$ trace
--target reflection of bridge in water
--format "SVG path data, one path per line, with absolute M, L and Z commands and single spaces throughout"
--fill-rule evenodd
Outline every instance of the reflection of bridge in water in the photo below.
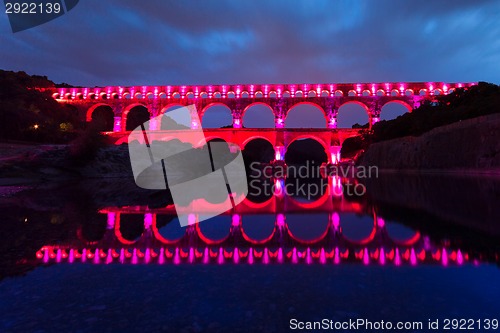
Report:
M 191 225 L 180 229 L 173 207 L 150 209 L 146 207 L 111 207 L 100 210 L 99 214 L 108 226 L 101 239 L 92 241 L 86 240 L 81 230 L 75 240 L 66 244 L 44 246 L 37 254 L 37 258 L 46 263 L 72 262 L 107 263 L 127 263 L 132 264 L 145 263 L 170 264 L 191 263 L 222 263 L 270 264 L 274 263 L 335 264 L 349 262 L 400 265 L 437 264 L 447 265 L 478 261 L 476 257 L 452 243 L 436 241 L 416 230 L 407 229 L 403 236 L 394 231 L 395 224 L 380 217 L 373 211 L 368 211 L 358 203 L 349 203 L 342 199 L 335 204 L 329 201 L 310 210 L 314 214 L 295 214 L 305 210 L 296 206 L 291 198 L 282 198 L 282 207 L 289 207 L 279 213 L 274 213 L 270 206 L 252 214 L 247 201 L 236 211 L 219 216 L 212 220 L 196 223 L 200 212 L 190 214 Z M 139 223 L 141 229 L 137 236 L 131 236 L 130 229 L 136 229 Z M 261 222 L 255 225 L 250 217 L 258 218 Z M 276 208 L 276 200 L 272 203 Z

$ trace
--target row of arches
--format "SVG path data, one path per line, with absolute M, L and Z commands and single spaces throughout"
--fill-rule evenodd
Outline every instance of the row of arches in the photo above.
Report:
M 222 91 L 205 91 L 201 92 L 195 91 L 181 92 L 183 91 L 165 92 L 156 92 L 148 91 L 138 92 L 134 91 L 114 92 L 95 91 L 86 93 L 78 92 L 57 92 L 52 95 L 54 99 L 79 100 L 87 99 L 94 100 L 125 99 L 164 99 L 171 98 L 176 99 L 217 98 L 291 98 L 342 97 L 346 96 L 351 97 L 390 96 L 412 96 L 417 95 L 421 96 L 440 95 L 453 92 L 455 88 L 445 89 L 430 87 L 428 89 L 424 88 L 415 91 L 412 89 L 402 87 L 398 89 L 395 88 L 377 89 L 374 86 L 370 89 L 364 89 L 358 88 L 344 91 L 339 89 L 335 90 L 293 90 L 250 91 L 230 91 L 226 92 Z
M 285 219 L 283 215 L 266 214 L 238 216 L 242 236 L 249 245 L 256 244 L 265 244 L 275 236 L 278 228 L 286 226 L 286 230 L 291 239 L 301 244 L 310 244 L 322 241 L 328 233 L 331 225 L 340 232 L 345 240 L 355 244 L 367 244 L 373 240 L 378 227 L 372 216 L 349 213 L 312 213 L 308 214 L 288 214 Z M 200 223 L 196 223 L 195 227 L 198 235 L 206 244 L 216 244 L 224 242 L 232 235 L 230 231 L 234 223 L 234 216 L 228 215 L 220 215 Z M 179 243 L 186 235 L 186 228 L 180 226 L 178 219 L 175 215 L 157 215 L 156 215 L 152 226 L 154 238 L 167 245 Z M 134 244 L 142 238 L 145 231 L 144 216 L 140 214 L 120 214 L 115 227 L 115 232 L 122 243 L 127 244 Z M 383 228 L 391 241 L 403 245 L 411 245 L 419 240 L 420 232 L 391 221 L 384 221 Z M 306 216 L 308 223 L 303 223 Z
M 326 128 L 330 127 L 343 128 L 353 128 L 353 126 L 362 126 L 369 123 L 371 119 L 371 113 L 368 107 L 360 102 L 350 101 L 339 107 L 338 112 L 334 120 L 328 118 L 323 109 L 317 104 L 306 102 L 299 103 L 291 107 L 287 113 L 285 119 L 277 119 L 272 108 L 264 103 L 254 103 L 242 110 L 240 122 L 241 126 L 247 128 L 274 128 L 278 127 L 291 128 Z M 201 124 L 202 128 L 216 128 L 233 127 L 234 121 L 234 112 L 226 105 L 222 103 L 212 103 L 200 111 Z M 91 122 L 101 131 L 105 132 L 114 130 L 115 117 L 112 107 L 103 103 L 99 103 L 90 108 L 87 113 L 87 121 Z M 147 121 L 151 118 L 149 110 L 145 105 L 136 103 L 130 105 L 122 111 L 121 130 L 130 131 Z M 380 120 L 390 120 L 412 110 L 411 106 L 403 101 L 395 100 L 387 103 L 382 106 L 380 114 Z M 161 114 L 166 114 L 170 111 L 184 106 L 180 104 L 169 104 L 161 110 Z M 190 129 L 191 119 L 175 119 L 178 123 Z M 163 123 L 159 128 L 164 130 L 169 127 Z

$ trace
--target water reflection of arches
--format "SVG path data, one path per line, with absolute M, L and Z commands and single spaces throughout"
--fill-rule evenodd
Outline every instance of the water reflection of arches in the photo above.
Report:
M 213 245 L 222 243 L 230 236 L 231 220 L 231 216 L 225 215 L 218 215 L 202 222 L 203 223 L 196 223 L 195 226 L 196 231 L 201 240 L 207 244 Z
M 248 242 L 252 244 L 264 244 L 268 242 L 273 238 L 276 231 L 276 223 L 274 214 L 269 214 L 265 215 L 251 215 L 243 217 L 241 221 L 241 230 L 243 238 Z
M 163 214 L 159 215 L 155 214 L 151 226 L 155 239 L 159 240 L 161 243 L 169 245 L 177 243 L 185 236 L 186 229 L 181 227 L 177 216 L 173 215 L 169 215 Z
M 142 235 L 144 231 L 144 216 L 141 214 L 117 214 L 115 221 L 115 234 L 119 241 L 124 244 L 130 245 L 136 243 Z M 126 232 L 122 232 L 122 226 L 125 226 L 124 231 Z
M 377 230 L 377 228 L 373 216 L 352 214 L 346 214 L 343 213 L 339 214 L 340 220 L 341 232 L 344 238 L 349 241 L 353 243 L 364 245 L 369 243 L 374 240 Z
M 288 144 L 285 155 L 284 159 L 287 164 L 304 164 L 304 162 L 308 160 L 317 162 L 316 165 L 319 166 L 323 162 L 328 162 L 328 155 L 329 145 L 325 141 L 320 138 L 313 135 L 304 135 L 302 136 L 298 136 L 292 139 Z M 321 147 L 320 149 L 317 147 Z
M 318 190 L 318 194 L 313 196 L 312 195 L 306 198 L 297 197 L 294 193 L 287 193 L 289 196 L 289 203 L 291 207 L 297 207 L 304 210 L 311 210 L 320 207 L 326 203 L 330 198 L 330 194 L 327 185 L 327 180 L 320 178 L 315 178 L 316 182 L 313 182 L 312 179 L 288 178 L 285 181 L 285 188 L 289 190 L 289 184 L 294 185 L 293 182 L 300 188 L 302 182 L 307 185 L 311 185 L 311 188 Z M 291 186 L 292 189 L 295 186 Z
M 298 214 L 261 214 L 255 215 L 225 214 L 216 216 L 197 224 L 200 214 L 192 214 L 189 218 L 190 224 L 187 228 L 181 227 L 175 213 L 148 213 L 144 214 L 130 213 L 108 213 L 108 228 L 113 222 L 116 237 L 123 245 L 142 244 L 139 240 L 150 234 L 144 231 L 151 229 L 153 237 L 164 245 L 190 244 L 200 244 L 191 237 L 197 236 L 201 242 L 207 245 L 219 244 L 223 247 L 238 241 L 240 232 L 243 240 L 251 244 L 272 246 L 283 241 L 281 234 L 277 234 L 277 229 L 286 230 L 291 240 L 303 244 L 318 244 L 331 232 L 329 239 L 339 241 L 358 246 L 365 246 L 382 241 L 389 245 L 394 245 L 406 247 L 421 244 L 423 236 L 416 230 L 391 222 L 384 223 L 383 219 L 372 214 L 362 214 L 342 212 L 338 213 L 320 212 L 316 211 L 306 212 L 301 207 Z M 198 211 L 199 207 L 192 206 L 189 211 Z M 284 209 L 291 209 L 287 205 Z
M 421 235 L 419 231 L 413 229 L 403 225 L 393 222 L 389 221 L 385 221 L 385 229 L 390 239 L 396 243 L 401 245 L 410 246 L 414 244 L 420 240 Z
M 107 215 L 101 214 L 91 214 L 93 215 L 86 219 L 79 232 L 82 240 L 93 243 L 93 242 L 97 242 L 103 238 L 106 232 L 107 222 Z
M 328 233 L 330 224 L 328 214 L 318 214 L 313 213 L 311 214 L 299 214 L 287 216 L 286 219 L 287 231 L 291 238 L 300 243 L 305 244 L 313 244 L 322 241 Z M 304 216 L 307 216 L 307 223 L 304 223 Z
M 422 237 L 418 231 L 382 219 L 374 214 L 361 217 L 350 214 L 362 225 L 356 225 L 346 213 L 302 214 L 267 214 L 250 217 L 237 214 L 220 216 L 219 222 L 215 220 L 192 224 L 185 228 L 177 227 L 176 215 L 151 213 L 139 214 L 140 208 L 134 207 L 127 210 L 106 213 L 108 231 L 114 229 L 115 239 L 107 232 L 101 241 L 87 241 L 86 245 L 76 247 L 71 243 L 44 246 L 35 256 L 46 263 L 73 262 L 79 260 L 96 264 L 116 262 L 133 264 L 157 262 L 161 264 L 167 262 L 178 263 L 222 263 L 226 261 L 237 263 L 303 263 L 338 264 L 345 261 L 358 262 L 365 264 L 376 263 L 383 265 L 391 262 L 397 266 L 404 264 L 415 265 L 422 263 L 461 264 L 472 259 L 468 252 L 440 241 L 436 243 L 426 237 Z M 377 222 L 370 233 L 370 224 Z M 171 225 L 171 230 L 160 230 Z M 196 221 L 196 216 L 192 216 L 191 222 Z M 97 219 L 102 222 L 106 219 Z
M 265 167 L 271 163 L 275 158 L 275 150 L 273 144 L 266 138 L 257 137 L 255 138 L 251 138 L 245 142 L 242 151 L 242 155 L 244 162 L 247 174 L 247 178 L 249 182 L 251 181 L 263 173 Z

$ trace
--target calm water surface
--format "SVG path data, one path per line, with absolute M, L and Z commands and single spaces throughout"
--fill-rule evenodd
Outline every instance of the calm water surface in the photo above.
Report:
M 441 176 L 386 176 L 365 184 L 368 192 L 361 197 L 333 194 L 320 195 L 309 199 L 279 195 L 251 197 L 233 211 L 181 229 L 175 214 L 164 193 L 136 192 L 117 181 L 51 186 L 41 186 L 1 197 L 2 221 L 1 231 L 2 243 L 0 294 L 0 332 L 205 332 L 277 332 L 288 331 L 290 318 L 311 322 L 325 318 L 338 321 L 361 318 L 390 321 L 423 321 L 450 318 L 500 318 L 500 312 L 500 208 L 499 179 Z M 205 203 L 204 209 L 215 208 L 217 203 Z M 193 209 L 193 221 L 203 214 Z M 5 187 L 3 193 L 13 190 Z

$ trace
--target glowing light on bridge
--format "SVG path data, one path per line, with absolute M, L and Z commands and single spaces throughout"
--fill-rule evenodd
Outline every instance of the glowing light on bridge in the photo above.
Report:
M 175 265 L 183 264 L 210 263 L 224 264 L 226 259 L 232 259 L 233 263 L 238 264 L 242 263 L 253 264 L 257 263 L 268 264 L 274 263 L 279 264 L 289 263 L 296 264 L 326 264 L 333 258 L 332 264 L 340 264 L 341 259 L 362 263 L 364 265 L 371 265 L 373 257 L 379 265 L 386 265 L 389 258 L 396 267 L 405 264 L 413 266 L 417 265 L 418 261 L 424 262 L 425 258 L 429 258 L 430 262 L 436 262 L 448 267 L 452 259 L 455 264 L 462 265 L 466 259 L 461 250 L 454 251 L 455 258 L 448 257 L 446 249 L 440 250 L 441 255 L 426 256 L 424 249 L 418 256 L 414 248 L 408 249 L 401 255 L 399 248 L 392 249 L 388 252 L 383 248 L 371 250 L 365 246 L 358 252 L 353 252 L 351 256 L 348 251 L 342 251 L 337 247 L 329 250 L 323 247 L 316 249 L 307 248 L 299 249 L 295 247 L 288 249 L 280 247 L 274 251 L 266 247 L 260 250 L 251 247 L 244 252 L 236 246 L 229 251 L 221 247 L 212 249 L 208 247 L 201 251 L 196 247 L 189 247 L 186 251 L 178 247 L 172 249 L 162 248 L 157 249 L 148 247 L 142 251 L 136 248 L 130 250 L 122 248 L 117 252 L 113 249 L 64 249 L 50 246 L 46 246 L 36 253 L 37 258 L 47 264 L 52 262 L 59 263 L 65 262 L 74 263 L 77 258 L 83 263 L 92 258 L 88 263 L 97 264 L 110 264 L 116 261 L 123 264 L 148 264 L 152 263 L 165 264 L 170 262 Z

